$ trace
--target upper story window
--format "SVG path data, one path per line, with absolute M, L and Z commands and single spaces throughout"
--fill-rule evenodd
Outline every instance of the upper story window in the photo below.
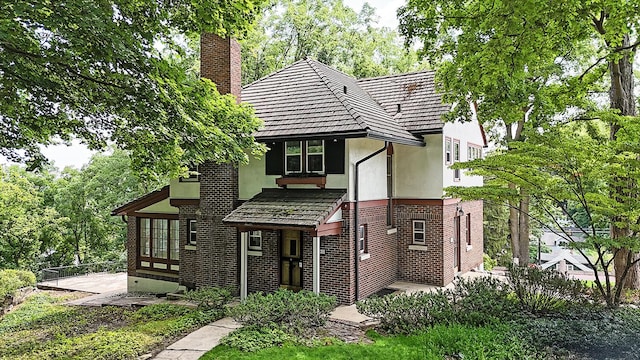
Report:
M 459 162 L 460 160 L 460 140 L 454 139 L 453 142 L 453 163 Z M 460 179 L 460 169 L 454 169 L 454 181 L 459 181 Z
M 468 160 L 473 160 L 482 158 L 482 147 L 477 145 L 472 144 L 468 144 Z
M 451 164 L 452 156 L 452 142 L 451 138 L 447 137 L 445 139 L 445 164 Z
M 265 157 L 265 175 L 280 175 L 312 173 L 315 174 L 345 174 L 345 139 L 332 139 L 330 140 L 285 141 L 266 143 L 269 149 Z

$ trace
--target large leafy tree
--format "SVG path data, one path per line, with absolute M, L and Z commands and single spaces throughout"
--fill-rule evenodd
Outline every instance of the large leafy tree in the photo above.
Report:
M 36 167 L 42 164 L 44 158 L 38 149 L 41 145 L 77 137 L 93 149 L 101 149 L 111 142 L 131 153 L 133 166 L 141 170 L 141 176 L 179 173 L 185 164 L 207 160 L 242 162 L 247 160 L 246 150 L 261 150 L 249 135 L 260 125 L 249 107 L 237 104 L 231 97 L 219 95 L 210 81 L 202 80 L 183 62 L 186 46 L 181 36 L 189 36 L 206 31 L 228 36 L 235 36 L 247 30 L 264 0 L 110 0 L 86 1 L 19 0 L 0 2 L 0 153 L 13 160 L 23 160 Z
M 396 30 L 377 26 L 376 21 L 375 9 L 366 3 L 358 13 L 340 0 L 274 0 L 268 8 L 260 17 L 257 26 L 241 41 L 243 61 L 243 83 L 250 83 L 305 57 L 311 57 L 356 77 L 370 77 L 414 70 L 421 66 L 414 50 L 403 50 L 402 43 Z
M 624 116 L 635 116 L 633 60 L 638 40 L 634 38 L 640 25 L 640 4 L 634 0 L 559 1 L 443 1 L 410 0 L 399 12 L 402 32 L 410 39 L 420 39 L 424 45 L 422 53 L 439 65 L 439 83 L 448 100 L 459 105 L 450 118 L 468 119 L 472 112 L 462 104 L 470 102 L 476 106 L 476 115 L 484 124 L 501 124 L 504 143 L 508 149 L 513 141 L 522 141 L 527 129 L 531 131 L 564 120 L 600 117 L 609 122 L 610 140 L 615 142 Z M 624 196 L 635 181 L 625 174 L 618 177 L 608 177 L 610 196 L 623 202 Z M 528 197 L 524 188 L 516 189 L 516 184 L 509 184 L 520 196 L 511 199 L 511 209 L 519 210 L 518 223 L 526 231 Z M 630 236 L 630 219 L 623 215 L 610 215 L 612 237 L 623 241 Z M 627 247 L 616 248 L 616 275 L 620 276 L 635 257 Z M 592 111 L 606 95 L 609 99 L 607 116 Z M 627 286 L 636 287 L 640 284 L 636 266 L 628 274 Z M 513 210 L 511 218 L 513 227 L 517 212 Z

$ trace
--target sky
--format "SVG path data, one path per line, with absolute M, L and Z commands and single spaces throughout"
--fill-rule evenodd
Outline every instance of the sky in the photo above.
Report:
M 78 169 L 88 162 L 93 153 L 85 146 L 78 141 L 73 141 L 72 146 L 60 145 L 48 146 L 41 151 L 57 168 L 62 169 L 68 166 L 74 167 Z M 406 2 L 403 0 L 344 0 L 344 3 L 359 12 L 366 1 L 376 9 L 376 13 L 379 17 L 378 25 L 386 27 L 395 28 L 399 25 L 396 16 L 396 10 Z M 0 163 L 6 163 L 6 161 L 0 155 Z

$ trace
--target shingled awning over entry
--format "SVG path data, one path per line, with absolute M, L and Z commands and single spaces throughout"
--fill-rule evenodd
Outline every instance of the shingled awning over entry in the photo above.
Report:
M 264 226 L 270 228 L 286 227 L 316 229 L 321 225 L 340 207 L 346 196 L 346 190 L 342 189 L 265 189 L 259 194 L 245 202 L 223 219 L 224 222 L 234 226 L 255 227 Z

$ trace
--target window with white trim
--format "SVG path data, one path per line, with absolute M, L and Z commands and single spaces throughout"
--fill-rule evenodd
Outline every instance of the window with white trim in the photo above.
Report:
M 250 231 L 249 234 L 248 249 L 251 250 L 258 250 L 256 251 L 262 250 L 262 235 L 261 231 L 257 230 L 259 231 Z
M 426 243 L 426 221 L 424 220 L 413 220 L 413 243 L 417 245 L 425 245 Z
M 569 263 L 567 263 L 566 267 L 567 271 L 574 271 L 575 269 L 574 265 Z
M 307 172 L 311 172 L 324 173 L 324 140 L 310 140 L 306 142 L 306 164 Z
M 302 141 L 285 141 L 285 169 L 286 173 L 298 173 L 302 172 Z
M 460 140 L 454 139 L 453 142 L 453 163 L 459 162 L 460 160 Z M 460 180 L 460 169 L 454 169 L 454 180 L 456 181 Z
M 472 144 L 468 144 L 468 161 L 482 158 L 482 149 L 480 146 Z
M 367 242 L 366 225 L 360 225 L 359 227 L 358 238 L 359 252 L 362 253 L 366 253 L 368 249 L 367 248 Z
M 445 164 L 451 164 L 452 156 L 452 142 L 451 138 L 447 137 L 445 139 Z
M 188 237 L 188 243 L 192 245 L 196 245 L 197 233 L 197 221 L 194 219 L 189 219 L 188 222 L 188 227 L 187 231 Z

